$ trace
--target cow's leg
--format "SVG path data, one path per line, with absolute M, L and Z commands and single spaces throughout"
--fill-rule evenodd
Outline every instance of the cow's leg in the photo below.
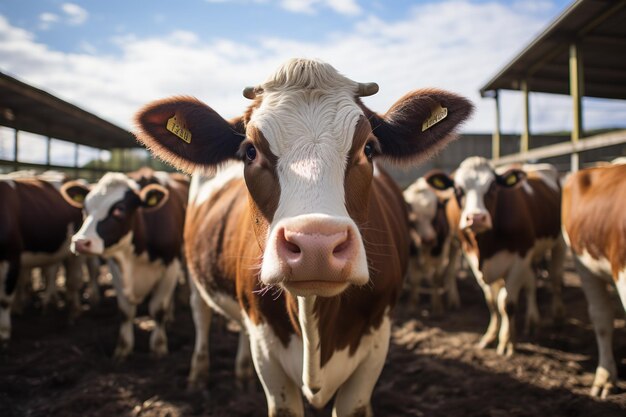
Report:
M 251 381 L 253 380 L 254 375 L 254 371 L 250 347 L 250 341 L 246 329 L 240 330 L 235 366 L 235 373 L 238 383 L 242 388 Z
M 440 273 L 438 266 L 438 259 L 429 257 L 424 262 L 425 273 L 430 287 L 430 296 L 432 312 L 434 316 L 440 316 L 444 313 L 443 298 L 443 293 L 445 289 L 445 285 L 443 281 L 443 277 Z
M 502 287 L 502 283 L 499 281 L 491 284 L 487 284 L 479 280 L 479 282 L 484 293 L 486 302 L 490 313 L 490 321 L 487 329 L 478 344 L 478 348 L 483 349 L 490 345 L 494 341 L 496 340 L 500 326 L 500 316 L 498 312 L 497 301 L 497 297 Z
M 497 300 L 498 304 L 498 309 L 502 318 L 502 321 L 499 334 L 497 352 L 500 355 L 510 356 L 514 353 L 515 333 L 515 318 L 518 302 L 519 293 L 521 289 L 529 280 L 534 278 L 532 269 L 526 260 L 518 260 L 512 267 L 505 281 L 505 287 L 500 290 Z
M 589 271 L 586 267 L 576 260 L 577 269 L 581 278 L 583 290 L 587 299 L 589 316 L 594 327 L 598 348 L 599 360 L 592 387 L 590 392 L 591 396 L 605 398 L 611 393 L 617 381 L 617 370 L 612 349 L 613 329 L 613 322 L 614 316 L 612 300 L 607 290 L 607 283 Z
M 565 314 L 565 309 L 562 298 L 563 275 L 564 271 L 564 262 L 566 254 L 566 245 L 563 238 L 560 237 L 551 251 L 551 258 L 548 267 L 548 271 L 552 289 L 552 302 L 551 311 L 554 323 L 559 324 L 563 322 Z
M 534 273 L 528 275 L 528 278 L 525 287 L 526 302 L 527 306 L 524 331 L 526 335 L 532 335 L 540 322 L 540 315 L 537 304 L 536 289 L 536 277 Z
M 190 281 L 190 306 L 193 318 L 195 330 L 195 344 L 191 362 L 190 373 L 188 379 L 189 388 L 197 388 L 205 384 L 208 378 L 209 372 L 209 351 L 208 347 L 209 339 L 209 334 L 212 312 L 210 308 L 199 293 L 195 282 Z
M 448 308 L 453 309 L 459 309 L 461 305 L 460 297 L 457 282 L 457 274 L 461 253 L 460 248 L 456 242 L 450 242 L 449 249 L 448 261 L 443 272 L 443 278 L 445 287 L 447 290 L 446 295 Z
M 15 292 L 15 285 L 18 274 L 19 275 L 17 271 L 19 267 L 18 262 L 0 261 L 0 343 L 5 345 L 9 341 L 11 333 L 11 308 Z
M 69 314 L 69 320 L 71 324 L 80 314 L 82 310 L 81 303 L 81 292 L 83 281 L 83 270 L 84 256 L 78 256 L 70 255 L 64 260 L 66 280 L 67 299 Z
M 115 260 L 109 259 L 108 264 L 112 277 L 112 282 L 116 292 L 118 307 L 121 314 L 121 321 L 119 335 L 116 347 L 113 356 L 115 360 L 122 361 L 131 353 L 134 347 L 134 330 L 133 325 L 136 314 L 136 304 L 132 303 L 126 296 L 124 290 L 124 282 L 121 269 Z
M 278 360 L 271 356 L 272 355 L 252 338 L 251 347 L 252 355 L 255 367 L 265 393 L 268 407 L 268 417 L 280 417 L 284 416 L 295 417 L 304 417 L 304 410 L 302 396 L 299 386 L 290 379 L 286 374 Z
M 150 316 L 155 320 L 155 326 L 151 334 L 150 341 L 150 351 L 157 357 L 162 357 L 168 353 L 167 337 L 165 328 L 167 319 L 167 313 L 173 301 L 173 295 L 181 269 L 179 260 L 175 259 L 167 268 L 166 272 L 158 283 L 152 294 L 149 305 L 149 310 Z
M 32 293 L 32 268 L 20 267 L 19 273 L 13 295 L 12 311 L 16 314 L 22 314 L 25 307 L 28 302 Z
M 89 303 L 93 306 L 100 304 L 100 289 L 98 281 L 100 273 L 100 262 L 97 256 L 87 256 L 85 261 L 88 273 L 89 281 Z
M 390 320 L 385 320 L 380 328 L 378 336 L 369 355 L 364 359 L 349 378 L 338 390 L 333 409 L 333 417 L 358 416 L 371 417 L 373 414 L 370 401 L 373 390 L 383 368 L 388 351 L 390 335 Z
M 58 299 L 58 293 L 56 285 L 56 280 L 59 267 L 59 263 L 57 263 L 41 268 L 42 279 L 45 283 L 45 289 L 42 296 L 42 305 L 44 310 L 47 310 L 52 303 L 57 304 L 59 300 Z
M 419 255 L 415 254 L 410 257 L 409 262 L 408 275 L 408 279 L 410 290 L 409 309 L 414 312 L 418 310 L 421 286 L 422 286 L 423 273 L 420 267 Z

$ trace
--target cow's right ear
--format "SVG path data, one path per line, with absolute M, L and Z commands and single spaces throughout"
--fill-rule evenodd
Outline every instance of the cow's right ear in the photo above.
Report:
M 246 137 L 241 117 L 228 122 L 207 105 L 192 97 L 184 96 L 179 96 L 153 102 L 147 105 L 136 114 L 135 119 L 137 127 L 136 138 L 157 157 L 177 168 L 190 174 L 197 169 L 210 172 L 220 164 L 230 159 L 235 159 L 241 142 Z
M 84 203 L 86 197 L 90 191 L 89 187 L 80 181 L 70 181 L 62 185 L 60 192 L 63 197 L 68 203 L 74 207 L 83 209 Z
M 426 180 L 429 185 L 435 189 L 441 191 L 454 187 L 454 181 L 446 174 L 442 172 L 433 172 L 425 176 Z

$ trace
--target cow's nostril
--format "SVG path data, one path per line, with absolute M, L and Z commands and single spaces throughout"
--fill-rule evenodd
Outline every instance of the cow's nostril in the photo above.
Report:
M 286 240 L 284 241 L 285 249 L 289 252 L 294 254 L 298 254 L 301 253 L 301 250 L 299 246 L 293 243 Z
M 346 239 L 341 243 L 334 248 L 332 253 L 334 254 L 332 255 L 338 255 L 347 250 L 350 246 L 350 240 L 348 236 L 346 234 Z

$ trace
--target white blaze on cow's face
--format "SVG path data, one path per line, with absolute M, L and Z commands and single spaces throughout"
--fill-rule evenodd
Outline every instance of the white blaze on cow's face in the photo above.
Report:
M 489 201 L 494 191 L 496 177 L 493 168 L 487 159 L 480 157 L 470 157 L 463 161 L 454 175 L 455 189 L 459 203 L 462 209 L 461 217 L 459 226 L 462 230 L 469 229 L 477 233 L 491 229 L 493 224 L 492 218 L 488 209 Z
M 78 232 L 72 237 L 71 250 L 75 253 L 84 253 L 100 255 L 129 235 L 132 227 L 132 215 L 141 202 L 138 195 L 139 185 L 122 173 L 107 173 L 102 178 L 87 195 L 83 206 L 84 220 Z
M 330 66 L 317 67 L 317 73 L 308 74 L 313 89 L 289 88 L 279 85 L 272 88 L 272 82 L 265 83 L 262 104 L 253 112 L 247 132 L 257 129 L 267 143 L 275 168 L 280 194 L 267 234 L 260 275 L 261 280 L 267 284 L 282 284 L 295 295 L 313 295 L 332 296 L 341 292 L 351 284 L 362 285 L 368 282 L 369 276 L 364 246 L 357 225 L 347 212 L 345 185 L 347 164 L 357 125 L 364 114 L 355 101 L 357 84 L 340 75 Z M 275 74 L 275 80 L 285 74 Z M 372 168 L 367 181 L 371 182 Z M 259 159 L 269 157 L 260 154 Z

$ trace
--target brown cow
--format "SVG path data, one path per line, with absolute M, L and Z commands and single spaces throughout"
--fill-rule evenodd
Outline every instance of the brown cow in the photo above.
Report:
M 469 264 L 484 292 L 491 316 L 488 329 L 479 343 L 480 348 L 486 347 L 498 338 L 497 354 L 513 355 L 515 337 L 514 316 L 520 289 L 526 287 L 527 303 L 526 329 L 530 330 L 540 319 L 536 301 L 536 277 L 533 270 L 533 263 L 543 259 L 548 252 L 551 256 L 549 270 L 554 289 L 553 300 L 553 314 L 560 317 L 563 309 L 560 294 L 565 246 L 560 234 L 560 190 L 556 169 L 543 165 L 535 169 L 531 166 L 526 166 L 522 169 L 511 169 L 498 175 L 487 159 L 480 157 L 470 157 L 463 161 L 452 179 L 441 172 L 430 175 L 427 180 L 432 186 L 440 190 L 454 188 L 456 197 L 448 209 L 451 217 L 455 217 L 460 241 Z
M 193 178 L 185 237 L 186 254 L 194 287 L 192 306 L 197 335 L 190 376 L 192 384 L 208 372 L 207 338 L 210 318 L 209 305 L 241 322 L 248 334 L 255 367 L 266 394 L 270 416 L 303 416 L 302 393 L 314 407 L 322 407 L 335 395 L 334 412 L 337 416 L 371 415 L 370 396 L 384 364 L 390 336 L 390 312 L 401 289 L 408 253 L 407 215 L 401 192 L 373 160 L 384 157 L 403 163 L 415 162 L 453 139 L 453 130 L 470 114 L 472 106 L 466 99 L 438 90 L 418 90 L 404 96 L 383 117 L 368 110 L 357 97 L 377 92 L 376 84 L 360 84 L 341 75 L 330 65 L 314 60 L 294 59 L 281 66 L 264 84 L 243 91 L 254 102 L 244 115 L 228 122 L 198 100 L 188 97 L 176 97 L 151 103 L 138 114 L 139 139 L 158 156 L 187 171 L 217 169 L 217 175 L 209 179 Z
M 11 327 L 10 316 L 17 286 L 30 280 L 31 268 L 42 267 L 47 279 L 56 273 L 56 265 L 65 260 L 66 270 L 66 284 L 68 289 L 71 318 L 75 316 L 80 309 L 79 288 L 82 278 L 82 260 L 70 254 L 70 238 L 81 222 L 81 211 L 66 203 L 54 183 L 35 177 L 27 177 L 13 178 L 9 176 L 0 178 L 0 341 L 6 342 L 10 339 Z
M 61 190 L 67 201 L 84 210 L 85 218 L 80 229 L 72 238 L 71 249 L 76 253 L 101 256 L 107 260 L 117 297 L 118 307 L 123 315 L 118 341 L 114 354 L 116 360 L 121 360 L 131 353 L 134 347 L 133 326 L 137 306 L 150 293 L 149 313 L 157 322 L 150 339 L 150 350 L 159 357 L 168 352 L 165 328 L 166 313 L 171 307 L 172 294 L 182 274 L 182 238 L 189 181 L 176 179 L 164 172 L 155 172 L 149 169 L 143 169 L 131 174 L 106 173 L 93 188 L 77 182 L 71 182 L 64 185 Z
M 437 192 L 429 185 L 424 177 L 420 177 L 403 192 L 404 197 L 409 206 L 409 215 L 412 239 L 417 253 L 412 254 L 409 269 L 409 276 L 412 306 L 416 306 L 422 289 L 422 281 L 426 280 L 431 286 L 430 291 L 433 314 L 441 314 L 443 311 L 442 294 L 446 294 L 448 308 L 460 308 L 460 300 L 456 279 L 456 274 L 460 253 L 455 237 L 451 230 L 446 213 L 447 197 Z
M 610 166 L 586 169 L 573 174 L 567 179 L 563 192 L 562 216 L 564 236 L 573 253 L 578 271 L 580 275 L 584 292 L 588 302 L 589 314 L 595 330 L 599 353 L 599 361 L 590 395 L 605 398 L 615 386 L 617 379 L 617 369 L 612 350 L 613 316 L 613 304 L 606 287 L 609 283 L 616 287 L 623 306 L 626 311 L 626 211 L 624 207 L 626 200 L 626 165 Z

